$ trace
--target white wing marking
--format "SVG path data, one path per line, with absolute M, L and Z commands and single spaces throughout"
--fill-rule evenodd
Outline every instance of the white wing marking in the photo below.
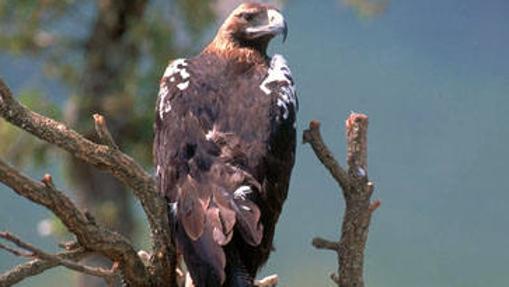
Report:
M 188 64 L 185 59 L 176 59 L 169 64 L 164 73 L 161 81 L 159 93 L 159 115 L 162 120 L 165 114 L 171 111 L 171 104 L 169 98 L 169 90 L 165 80 L 168 77 L 171 83 L 176 81 L 176 75 L 179 74 L 182 81 L 187 80 L 187 81 L 179 83 L 175 86 L 181 91 L 182 91 L 188 88 L 190 75 L 186 68 Z
M 267 73 L 267 76 L 261 84 L 260 89 L 267 95 L 271 95 L 273 91 L 268 86 L 273 83 L 283 82 L 288 84 L 283 86 L 277 91 L 276 91 L 278 98 L 276 103 L 278 107 L 283 108 L 283 118 L 287 119 L 289 115 L 289 111 L 290 105 L 297 111 L 297 105 L 295 85 L 293 84 L 291 72 L 284 57 L 276 53 L 272 58 L 269 69 Z
M 181 83 L 177 84 L 177 88 L 182 91 L 188 88 L 189 84 L 189 81 L 188 81 Z

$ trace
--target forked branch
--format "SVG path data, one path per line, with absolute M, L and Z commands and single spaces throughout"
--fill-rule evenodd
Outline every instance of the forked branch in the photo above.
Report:
M 313 239 L 312 245 L 319 249 L 331 250 L 337 253 L 338 259 L 338 271 L 330 275 L 331 279 L 340 287 L 364 287 L 363 270 L 364 252 L 368 234 L 368 230 L 372 213 L 382 203 L 378 200 L 371 202 L 370 199 L 374 189 L 373 183 L 368 180 L 367 165 L 367 136 L 368 118 L 365 114 L 352 113 L 345 122 L 348 150 L 347 155 L 348 171 L 341 167 L 323 141 L 320 132 L 320 125 L 318 121 L 312 121 L 308 129 L 304 131 L 303 138 L 304 143 L 309 143 L 318 158 L 341 187 L 346 206 L 340 232 L 340 241 L 332 241 L 317 237 Z
M 34 259 L 24 263 L 16 266 L 10 270 L 0 274 L 0 286 L 11 286 L 18 283 L 26 278 L 34 276 L 40 274 L 45 271 L 56 267 L 60 266 L 60 262 L 54 261 L 49 261 L 41 259 Z M 78 261 L 86 257 L 91 252 L 85 251 L 82 247 L 71 251 L 60 252 L 55 255 L 63 259 L 73 261 Z
M 114 149 L 118 149 L 118 145 L 115 142 L 108 128 L 106 123 L 106 119 L 101 115 L 97 113 L 93 115 L 95 126 L 96 131 L 103 144 L 104 144 Z
M 51 254 L 40 249 L 24 241 L 12 234 L 7 232 L 0 232 L 0 238 L 1 238 L 14 244 L 22 250 L 18 250 L 0 244 L 0 248 L 7 250 L 17 256 L 21 256 L 31 258 L 35 258 L 51 263 L 56 266 L 59 265 L 78 272 L 94 276 L 103 278 L 109 285 L 113 285 L 118 274 L 117 270 L 118 266 L 114 266 L 109 270 L 99 267 L 92 267 L 82 264 L 76 262 L 67 258 L 57 254 Z
M 153 177 L 131 158 L 119 150 L 107 128 L 105 118 L 99 115 L 94 116 L 97 132 L 104 145 L 92 142 L 62 123 L 36 113 L 17 102 L 4 82 L 0 78 L 0 116 L 12 124 L 51 144 L 55 145 L 67 151 L 77 158 L 95 167 L 106 171 L 131 188 L 134 194 L 140 201 L 148 220 L 153 245 L 150 262 L 143 263 L 131 243 L 125 238 L 117 233 L 98 225 L 88 214 L 78 209 L 70 199 L 62 192 L 57 189 L 49 175 L 45 176 L 41 181 L 32 180 L 0 159 L 0 181 L 22 196 L 51 210 L 63 223 L 71 233 L 75 234 L 80 245 L 89 250 L 94 251 L 118 263 L 124 280 L 131 286 L 159 286 L 164 285 L 175 286 L 175 275 L 176 256 L 170 233 L 165 200 L 156 191 L 155 183 Z
M 80 244 L 86 248 L 100 253 L 115 262 L 122 262 L 124 267 L 123 274 L 128 278 L 135 281 L 149 279 L 148 274 L 143 266 L 143 264 L 129 241 L 119 234 L 99 226 L 94 222 L 89 220 L 85 214 L 62 192 L 56 189 L 49 175 L 45 175 L 41 182 L 37 182 L 22 174 L 12 167 L 0 160 L 0 181 L 20 195 L 40 205 L 44 206 L 50 210 L 59 218 L 69 231 L 75 234 Z M 3 237 L 11 241 L 12 237 Z M 29 249 L 20 246 L 26 250 Z
M 122 182 L 132 188 L 134 194 L 140 201 L 148 218 L 149 224 L 154 233 L 154 245 L 159 246 L 169 238 L 168 223 L 166 219 L 167 209 L 165 202 L 156 191 L 155 184 L 152 176 L 130 157 L 113 147 L 94 143 L 62 123 L 43 116 L 30 110 L 15 100 L 5 83 L 0 78 L 0 116 L 12 124 L 32 134 L 37 137 L 61 148 L 87 163 L 110 173 Z M 105 138 L 109 144 L 114 145 L 113 140 L 107 131 L 104 119 L 100 116 L 95 121 L 98 128 L 100 137 Z M 164 250 L 161 246 L 159 252 Z

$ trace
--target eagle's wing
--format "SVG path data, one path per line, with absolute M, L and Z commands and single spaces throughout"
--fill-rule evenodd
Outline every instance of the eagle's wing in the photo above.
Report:
M 292 130 L 294 135 L 294 124 L 297 105 L 290 72 L 283 58 L 277 55 L 272 59 L 270 68 L 261 74 L 239 81 L 234 81 L 231 86 L 222 83 L 232 79 L 232 74 L 205 74 L 204 63 L 213 66 L 213 62 L 180 59 L 172 62 L 166 70 L 161 81 L 156 110 L 154 153 L 159 190 L 166 196 L 172 211 L 172 222 L 179 247 L 184 254 L 187 263 L 194 266 L 196 278 L 212 278 L 201 274 L 215 274 L 219 283 L 224 281 L 225 256 L 221 247 L 229 243 L 236 229 L 248 245 L 257 246 L 262 241 L 263 227 L 260 223 L 260 210 L 256 200 L 263 195 L 264 172 L 267 162 L 277 157 L 267 155 L 281 149 L 294 148 L 291 143 L 278 141 L 279 137 L 285 137 L 286 130 Z M 258 97 L 259 101 L 253 104 L 253 97 Z M 293 150 L 291 162 L 293 166 Z

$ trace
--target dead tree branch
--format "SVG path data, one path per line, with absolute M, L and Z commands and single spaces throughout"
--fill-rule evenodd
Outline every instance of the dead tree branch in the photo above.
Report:
M 119 234 L 99 226 L 95 222 L 91 222 L 83 212 L 78 209 L 64 193 L 54 188 L 50 176 L 46 175 L 43 179 L 44 183 L 34 181 L 16 170 L 4 162 L 0 160 L 0 181 L 20 195 L 51 210 L 62 222 L 71 233 L 75 234 L 80 244 L 90 250 L 97 251 L 115 262 L 121 262 L 123 265 L 123 275 L 135 282 L 139 280 L 148 280 L 149 276 L 136 252 L 129 241 Z
M 12 269 L 7 271 L 0 275 L 0 287 L 11 286 L 27 278 L 40 274 L 46 270 L 51 269 L 55 267 L 60 266 L 60 262 L 43 260 L 44 259 L 35 259 L 16 266 Z M 86 251 L 82 248 L 71 251 L 61 252 L 54 255 L 66 260 L 74 261 L 78 261 L 87 256 L 87 255 L 91 253 Z
M 315 248 L 320 249 L 334 250 L 334 251 L 338 250 L 339 246 L 338 242 L 332 241 L 327 240 L 319 237 L 315 237 L 312 241 L 312 244 Z
M 368 230 L 372 214 L 381 204 L 379 200 L 371 202 L 370 199 L 374 189 L 373 183 L 368 180 L 367 165 L 367 137 L 368 117 L 362 114 L 352 113 L 346 121 L 346 133 L 348 150 L 347 154 L 348 172 L 341 167 L 323 141 L 320 132 L 320 125 L 318 121 L 312 121 L 303 135 L 303 142 L 311 145 L 317 157 L 328 170 L 340 186 L 346 203 L 346 207 L 340 232 L 340 240 L 336 242 L 317 237 L 313 239 L 312 245 L 319 249 L 333 250 L 338 254 L 338 272 L 331 274 L 331 278 L 339 287 L 364 287 L 363 270 L 364 251 L 368 235 Z
M 10 233 L 6 232 L 0 232 L 0 238 L 4 239 L 14 244 L 25 251 L 16 251 L 14 255 L 39 259 L 59 265 L 78 272 L 102 278 L 111 285 L 118 275 L 116 268 L 109 270 L 103 269 L 105 268 L 87 266 L 57 255 L 48 253 L 24 241 Z M 9 248 L 9 252 L 13 252 L 13 248 Z M 1 246 L 1 248 L 8 248 L 5 246 Z
M 101 115 L 97 113 L 93 115 L 95 126 L 96 131 L 103 144 L 115 149 L 118 149 L 118 145 L 115 142 L 108 128 L 106 123 L 106 119 Z
M 124 280 L 131 286 L 159 286 L 163 285 L 175 286 L 176 254 L 172 243 L 167 216 L 167 207 L 165 201 L 156 190 L 154 179 L 137 163 L 131 158 L 117 149 L 112 138 L 108 134 L 104 119 L 96 121 L 98 132 L 106 141 L 107 145 L 96 144 L 82 136 L 62 123 L 36 113 L 17 102 L 4 82 L 0 78 L 0 116 L 12 124 L 38 137 L 67 151 L 77 158 L 97 168 L 107 171 L 132 189 L 134 194 L 140 201 L 148 220 L 153 244 L 153 251 L 149 266 L 145 266 L 128 240 L 119 234 L 98 225 L 85 213 L 79 210 L 65 194 L 55 188 L 50 176 L 46 176 L 42 179 L 42 183 L 32 180 L 4 162 L 0 160 L 0 181 L 22 196 L 51 210 L 76 237 L 81 245 L 87 249 L 105 256 L 114 262 L 118 262 Z M 155 273 L 159 276 L 149 276 Z

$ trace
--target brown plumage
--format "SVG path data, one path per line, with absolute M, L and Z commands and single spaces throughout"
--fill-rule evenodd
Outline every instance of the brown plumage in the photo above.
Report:
M 162 78 L 156 109 L 155 138 L 154 150 L 159 188 L 167 199 L 171 210 L 169 215 L 178 249 L 182 253 L 196 287 L 233 286 L 251 286 L 257 271 L 267 260 L 272 247 L 275 226 L 286 198 L 295 150 L 295 119 L 297 104 L 293 80 L 283 57 L 277 54 L 270 59 L 266 54 L 266 48 L 272 38 L 282 32 L 286 37 L 286 24 L 280 12 L 268 5 L 252 3 L 241 5 L 231 13 L 219 30 L 214 40 L 197 56 L 187 60 L 181 59 L 171 62 Z

